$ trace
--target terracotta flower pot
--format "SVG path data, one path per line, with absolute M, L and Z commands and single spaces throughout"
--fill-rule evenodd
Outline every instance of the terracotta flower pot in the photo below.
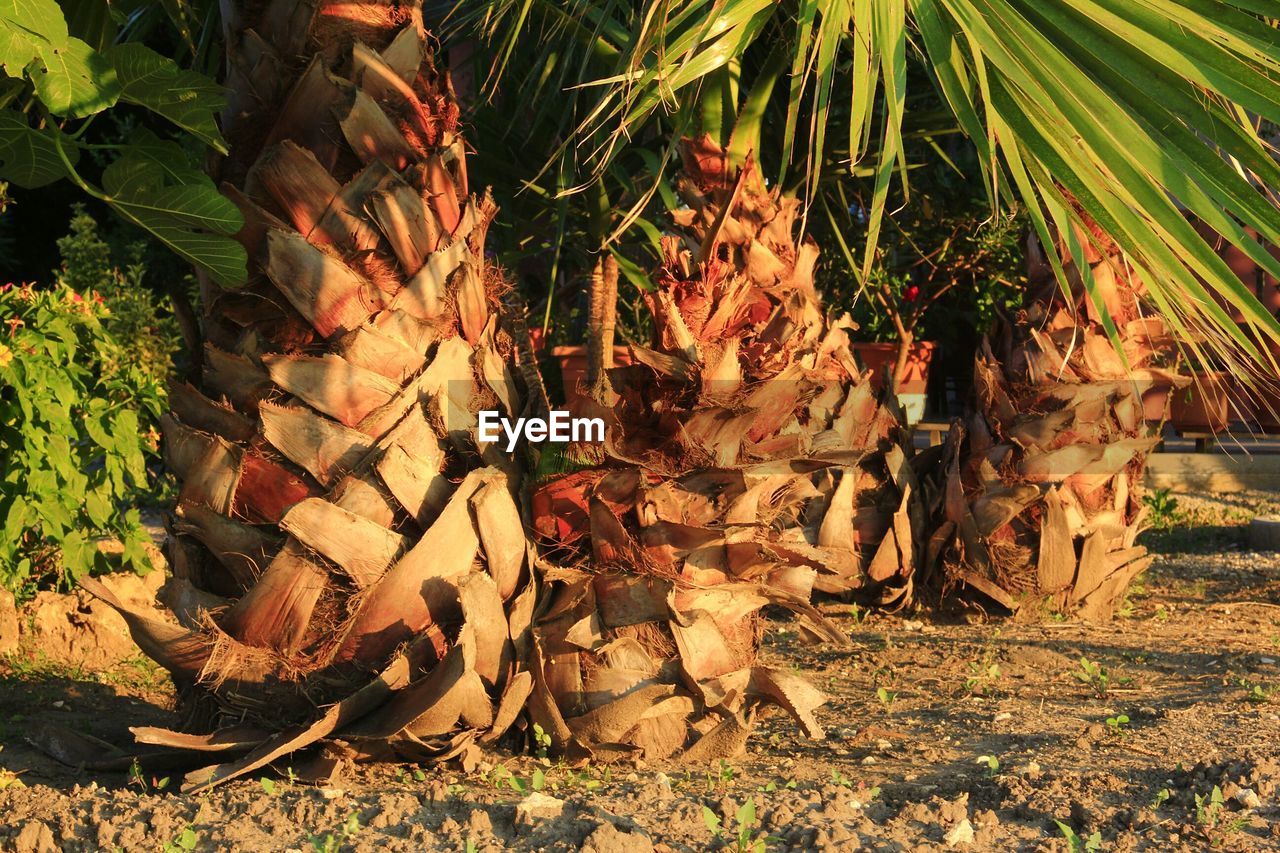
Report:
M 1252 387 L 1243 382 L 1236 403 L 1237 407 L 1241 409 L 1241 418 L 1251 425 L 1256 424 L 1264 433 L 1280 433 L 1280 384 L 1273 380 L 1260 382 Z M 1265 335 L 1260 335 L 1246 324 L 1241 323 L 1240 328 L 1256 347 L 1268 353 L 1275 358 L 1280 359 L 1280 344 Z M 1272 294 L 1280 293 L 1273 285 L 1268 291 Z M 1269 308 L 1271 304 L 1264 302 Z
M 1144 419 L 1149 422 L 1161 422 L 1169 419 L 1170 413 L 1170 401 L 1174 389 L 1169 384 L 1159 383 L 1146 388 L 1142 393 L 1142 400 L 1144 412 Z
M 575 346 L 560 346 L 552 348 L 551 353 L 559 364 L 566 409 L 574 416 L 584 416 L 583 406 L 588 400 L 586 384 L 588 362 L 587 347 L 580 345 Z M 632 361 L 629 346 L 614 346 L 614 366 L 630 365 Z
M 895 393 L 906 412 L 909 423 L 916 423 L 923 417 L 926 400 L 930 365 L 937 349 L 936 341 L 916 341 L 910 346 L 903 376 L 899 377 L 895 387 Z M 853 349 L 864 366 L 872 371 L 871 382 L 877 392 L 884 387 L 885 378 L 894 368 L 898 347 L 896 343 L 854 342 Z
M 1273 385 L 1266 385 L 1254 391 L 1254 397 L 1252 409 L 1253 418 L 1262 431 L 1270 433 L 1280 432 L 1280 387 Z
M 1181 430 L 1218 433 L 1225 430 L 1229 421 L 1229 398 L 1232 387 L 1232 377 L 1226 372 L 1195 372 L 1190 387 L 1172 393 L 1170 420 L 1175 427 Z

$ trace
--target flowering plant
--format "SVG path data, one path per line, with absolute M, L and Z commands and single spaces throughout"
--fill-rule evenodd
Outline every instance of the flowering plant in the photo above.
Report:
M 121 347 L 102 326 L 108 310 L 98 293 L 81 294 L 63 285 L 43 290 L 29 284 L 0 286 L 0 585 L 20 594 L 48 577 L 64 584 L 88 572 L 110 569 L 99 539 L 117 539 L 123 566 L 141 572 L 151 568 L 146 549 L 148 539 L 132 500 L 147 485 L 146 456 L 156 451 L 156 435 L 140 426 L 140 417 L 150 424 L 163 411 L 164 397 L 160 382 L 119 357 Z

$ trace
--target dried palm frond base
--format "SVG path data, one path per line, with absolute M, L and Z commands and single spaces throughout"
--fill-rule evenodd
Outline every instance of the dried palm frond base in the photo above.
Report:
M 760 634 L 758 610 L 779 599 L 755 584 L 726 584 L 704 587 L 654 574 L 630 574 L 617 570 L 550 570 L 550 605 L 535 624 L 532 663 L 534 693 L 530 706 L 531 718 L 572 756 L 587 756 L 606 761 L 621 757 L 665 758 L 674 754 L 694 763 L 741 754 L 760 705 L 778 705 L 790 713 L 811 739 L 825 736 L 813 713 L 826 698 L 799 675 L 755 664 Z
M 505 472 L 485 467 L 466 476 L 420 541 L 386 572 L 378 586 L 363 593 L 356 617 L 332 628 L 332 636 L 311 656 L 289 655 L 243 642 L 224 629 L 225 611 L 201 612 L 199 623 L 187 628 L 132 611 L 92 578 L 82 585 L 122 613 L 139 648 L 171 672 L 201 734 L 146 728 L 133 729 L 139 743 L 164 749 L 136 756 L 144 768 L 152 761 L 163 767 L 207 765 L 188 774 L 182 788 L 192 792 L 246 774 L 303 750 L 320 759 L 429 761 L 456 758 L 473 765 L 478 745 L 495 742 L 522 715 L 533 681 L 523 662 L 528 655 L 536 585 L 526 566 L 526 540 Z M 372 673 L 365 660 L 387 661 Z M 294 756 L 290 765 L 302 766 L 304 757 Z
M 1143 394 L 1185 387 L 1191 379 L 1176 372 L 1177 346 L 1164 321 L 1146 310 L 1144 281 L 1116 244 L 1095 224 L 1058 235 L 1055 251 L 1065 270 L 1066 292 L 1055 279 L 1036 239 L 1030 240 L 1029 278 L 1038 285 L 1025 310 L 995 338 L 996 352 L 985 341 L 975 366 L 976 413 L 953 427 L 944 451 L 945 463 L 934 471 L 931 516 L 936 522 L 922 574 L 922 602 L 941 604 L 992 602 L 1029 619 L 1051 612 L 1095 621 L 1110 618 L 1132 581 L 1152 560 L 1135 541 L 1145 525 L 1140 486 L 1147 456 L 1159 439 L 1146 421 Z M 1116 331 L 1115 341 L 1104 332 L 1109 323 Z
M 246 221 L 238 237 L 248 251 L 250 280 L 240 291 L 207 292 L 201 386 L 179 385 L 164 423 L 166 463 L 180 481 L 170 554 L 181 627 L 124 611 L 138 645 L 171 672 L 189 711 L 184 732 L 138 731 L 142 743 L 173 748 L 170 762 L 200 760 L 183 787 L 193 791 L 251 772 L 299 750 L 321 747 L 350 758 L 463 758 L 510 727 L 521 712 L 533 681 L 525 666 L 536 592 L 521 509 L 520 467 L 476 439 L 476 412 L 488 408 L 519 417 L 529 395 L 518 379 L 516 348 L 500 319 L 505 283 L 485 257 L 486 233 L 497 207 L 469 192 L 465 152 L 449 77 L 432 60 L 419 4 L 227 2 L 227 66 L 235 101 L 224 117 L 231 153 L 214 163 Z M 102 588 L 88 580 L 89 589 L 117 605 Z
M 695 584 L 734 581 L 761 584 L 802 600 L 813 592 L 851 593 L 882 604 L 905 600 L 924 519 L 911 465 L 900 443 L 901 421 L 874 393 L 869 373 L 855 360 L 850 343 L 851 319 L 825 317 L 812 279 L 819 248 L 797 234 L 799 202 L 767 189 L 751 158 L 737 170 L 709 136 L 682 143 L 684 170 L 676 186 L 688 208 L 675 212 L 675 233 L 663 238 L 664 263 L 646 300 L 655 327 L 651 345 L 632 345 L 630 366 L 593 365 L 588 388 L 609 426 L 596 473 L 546 484 L 534 506 L 535 525 L 552 551 L 563 546 L 578 560 L 590 554 L 597 566 L 653 568 Z M 593 353 L 612 353 L 613 277 L 607 260 L 592 289 Z
M 1031 619 L 1048 611 L 1096 621 L 1110 618 L 1132 581 L 1152 562 L 1144 547 L 1135 544 L 1146 515 L 1139 496 L 1146 457 L 1158 440 L 1144 420 L 1141 371 L 1154 372 L 1146 363 L 1168 342 L 1152 322 L 1144 326 L 1159 347 L 1133 346 L 1133 369 L 1125 370 L 1105 336 L 1093 329 L 1072 328 L 1069 335 L 1081 344 L 1070 355 L 1056 345 L 1054 332 L 1035 335 L 1018 357 L 1022 381 L 1011 380 L 989 352 L 976 364 L 975 383 L 979 412 L 954 425 L 945 448 L 946 468 L 934 511 L 940 522 L 934 536 L 942 566 L 929 566 L 926 600 L 940 602 L 969 592 Z M 1185 378 L 1161 370 L 1160 382 L 1185 386 Z

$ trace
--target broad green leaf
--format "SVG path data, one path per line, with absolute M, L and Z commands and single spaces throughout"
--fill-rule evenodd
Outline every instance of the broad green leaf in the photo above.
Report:
M 224 90 L 208 77 L 192 71 L 183 70 L 173 61 L 140 44 L 122 44 L 112 48 L 106 53 L 115 68 L 122 91 L 121 96 L 123 100 L 143 106 L 193 134 L 220 152 L 225 153 L 227 149 L 214 117 L 225 105 Z
M 73 118 L 84 118 L 113 106 L 119 98 L 120 87 L 115 70 L 104 56 L 79 39 L 69 37 L 64 45 L 41 51 L 28 67 L 27 72 L 42 103 L 55 115 Z
M 103 175 L 104 198 L 123 218 L 149 231 L 177 254 L 193 264 L 204 268 L 219 285 L 234 286 L 243 283 L 247 276 L 247 256 L 244 248 L 229 237 L 242 227 L 243 219 L 237 207 L 217 190 L 207 176 L 184 165 L 176 144 L 152 142 L 139 146 L 108 166 Z
M 55 0 L 0 0 L 0 68 L 11 77 L 21 77 L 29 64 L 43 53 L 62 47 L 68 42 L 68 32 L 62 12 Z
M 58 153 L 58 148 L 54 141 L 61 134 L 55 128 L 37 130 L 30 127 L 21 113 L 8 110 L 0 110 L 0 178 L 25 188 L 37 188 L 67 177 L 69 173 Z M 63 148 L 73 166 L 78 158 L 79 150 L 64 144 Z

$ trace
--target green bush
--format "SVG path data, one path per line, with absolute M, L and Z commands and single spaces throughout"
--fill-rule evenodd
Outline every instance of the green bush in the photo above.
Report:
M 63 263 L 56 275 L 59 281 L 78 293 L 99 295 L 109 311 L 101 322 L 119 345 L 101 367 L 107 374 L 126 373 L 134 369 L 140 370 L 147 380 L 166 384 L 174 368 L 174 357 L 181 345 L 180 331 L 172 314 L 163 309 L 158 298 L 144 283 L 146 268 L 143 261 L 147 246 L 138 240 L 123 247 L 124 265 L 116 265 L 110 244 L 100 235 L 98 222 L 77 204 L 70 223 L 70 233 L 56 242 Z
M 859 338 L 876 341 L 897 341 L 897 333 L 885 302 L 900 314 L 908 327 L 914 326 L 917 339 L 958 343 L 957 337 L 984 335 L 1001 312 L 1007 316 L 1021 303 L 1026 287 L 1025 239 L 1030 225 L 1021 215 L 992 216 L 981 200 L 940 194 L 933 200 L 923 195 L 895 212 L 888 224 L 868 280 L 868 294 L 852 304 L 852 315 L 861 328 Z M 878 292 L 886 302 L 873 297 Z
M 148 540 L 133 502 L 148 485 L 146 457 L 156 451 L 159 436 L 153 425 L 164 409 L 163 381 L 125 358 L 126 349 L 103 326 L 111 313 L 100 293 L 81 294 L 63 284 L 47 290 L 28 285 L 0 286 L 0 585 L 22 596 L 44 581 L 65 585 L 84 574 L 111 568 L 96 542 L 111 537 L 123 543 L 122 566 L 141 572 L 151 568 L 145 547 Z

